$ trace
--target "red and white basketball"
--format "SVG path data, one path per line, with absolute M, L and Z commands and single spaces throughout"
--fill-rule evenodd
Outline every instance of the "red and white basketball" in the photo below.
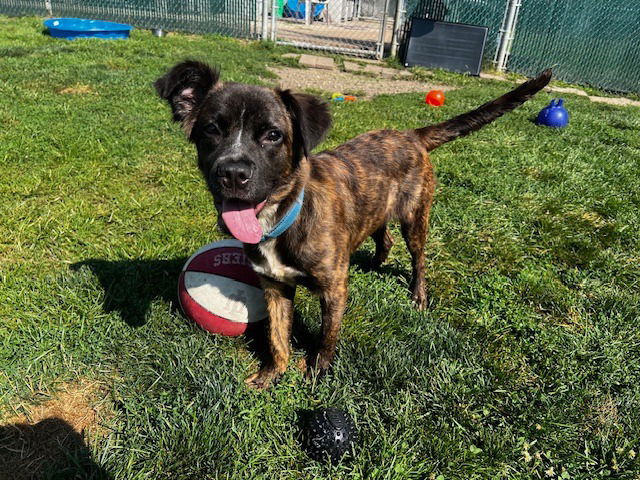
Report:
M 190 318 L 207 331 L 229 336 L 241 335 L 268 316 L 264 296 L 257 277 L 244 253 L 241 242 L 231 239 L 212 243 L 201 248 L 186 262 L 179 279 L 178 295 L 181 307 L 186 316 Z

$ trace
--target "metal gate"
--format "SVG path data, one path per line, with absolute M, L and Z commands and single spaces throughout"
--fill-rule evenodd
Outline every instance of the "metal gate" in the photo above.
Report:
M 392 42 L 393 18 L 398 0 L 267 0 L 262 3 L 263 33 L 267 24 L 271 23 L 271 33 L 270 38 L 280 44 L 365 57 L 382 58 L 386 47 Z

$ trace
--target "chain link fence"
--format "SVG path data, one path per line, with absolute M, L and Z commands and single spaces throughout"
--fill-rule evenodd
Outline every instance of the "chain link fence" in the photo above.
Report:
M 256 0 L 45 0 L 0 0 L 0 13 L 12 15 L 47 15 L 61 17 L 79 17 L 124 22 L 140 28 L 161 29 L 173 31 L 185 31 L 195 33 L 214 33 L 239 37 L 250 37 L 256 35 Z
M 275 32 L 271 35 L 278 43 L 305 48 L 315 49 L 364 57 L 373 57 L 382 58 L 385 45 L 391 41 L 392 31 L 392 17 L 398 0 L 277 0 L 274 25 Z
M 640 92 L 640 2 L 624 0 L 584 0 L 578 3 L 555 0 L 524 0 L 515 29 L 515 35 L 507 65 L 509 70 L 528 75 L 532 75 L 553 64 L 556 78 L 569 82 L 583 83 L 614 91 Z
M 0 0 L 0 13 L 13 16 L 32 15 L 44 16 L 48 14 L 46 2 L 42 0 Z
M 640 2 L 624 0 L 584 0 L 580 2 L 569 2 L 561 0 L 407 0 L 406 19 L 402 29 L 402 46 L 406 45 L 411 26 L 411 18 L 427 18 L 435 20 L 486 26 L 489 30 L 484 55 L 484 68 L 495 62 L 503 26 L 510 5 L 515 2 L 519 8 L 510 45 L 510 52 L 506 65 L 508 70 L 531 76 L 550 66 L 554 66 L 555 78 L 565 81 L 586 84 L 613 91 L 640 92 Z M 401 47 L 400 57 L 404 58 L 405 53 Z
M 400 43 L 399 57 L 403 59 L 413 17 L 485 26 L 489 29 L 484 56 L 484 67 L 490 66 L 495 59 L 508 9 L 515 1 L 520 6 L 514 31 L 510 33 L 510 54 L 506 63 L 508 70 L 532 76 L 548 66 L 553 66 L 557 79 L 586 84 L 614 91 L 640 92 L 640 2 L 624 0 L 584 0 L 578 4 L 561 0 L 134 0 L 0 0 L 0 13 L 12 15 L 72 16 L 119 21 L 143 28 L 152 28 L 199 33 L 215 33 L 245 38 L 263 37 L 285 44 L 365 57 L 382 57 L 395 49 L 395 44 L 391 47 L 392 38 Z M 392 37 L 395 28 L 398 38 Z

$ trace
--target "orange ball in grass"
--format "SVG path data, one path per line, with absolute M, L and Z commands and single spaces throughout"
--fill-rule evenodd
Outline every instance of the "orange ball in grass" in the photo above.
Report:
M 432 90 L 427 93 L 425 98 L 425 102 L 429 105 L 434 106 L 440 106 L 444 105 L 445 101 L 445 96 L 443 91 L 439 90 Z

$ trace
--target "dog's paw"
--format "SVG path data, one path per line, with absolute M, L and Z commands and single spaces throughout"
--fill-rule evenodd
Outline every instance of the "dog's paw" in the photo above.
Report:
M 414 308 L 419 311 L 424 311 L 426 307 L 427 303 L 427 297 L 423 288 L 413 292 L 411 297 L 413 304 Z
M 316 354 L 307 360 L 306 365 L 306 370 L 305 377 L 308 379 L 319 378 L 325 375 L 330 369 L 334 355 L 321 351 Z
M 266 389 L 273 385 L 276 385 L 279 381 L 282 375 L 282 374 L 273 368 L 267 367 L 261 369 L 256 373 L 250 376 L 245 379 L 245 383 L 249 388 L 258 389 Z
M 428 299 L 426 294 L 424 280 L 421 276 L 417 278 L 414 276 L 411 283 L 410 287 L 411 295 L 411 299 L 413 303 L 414 308 L 419 311 L 422 311 L 426 309 Z

